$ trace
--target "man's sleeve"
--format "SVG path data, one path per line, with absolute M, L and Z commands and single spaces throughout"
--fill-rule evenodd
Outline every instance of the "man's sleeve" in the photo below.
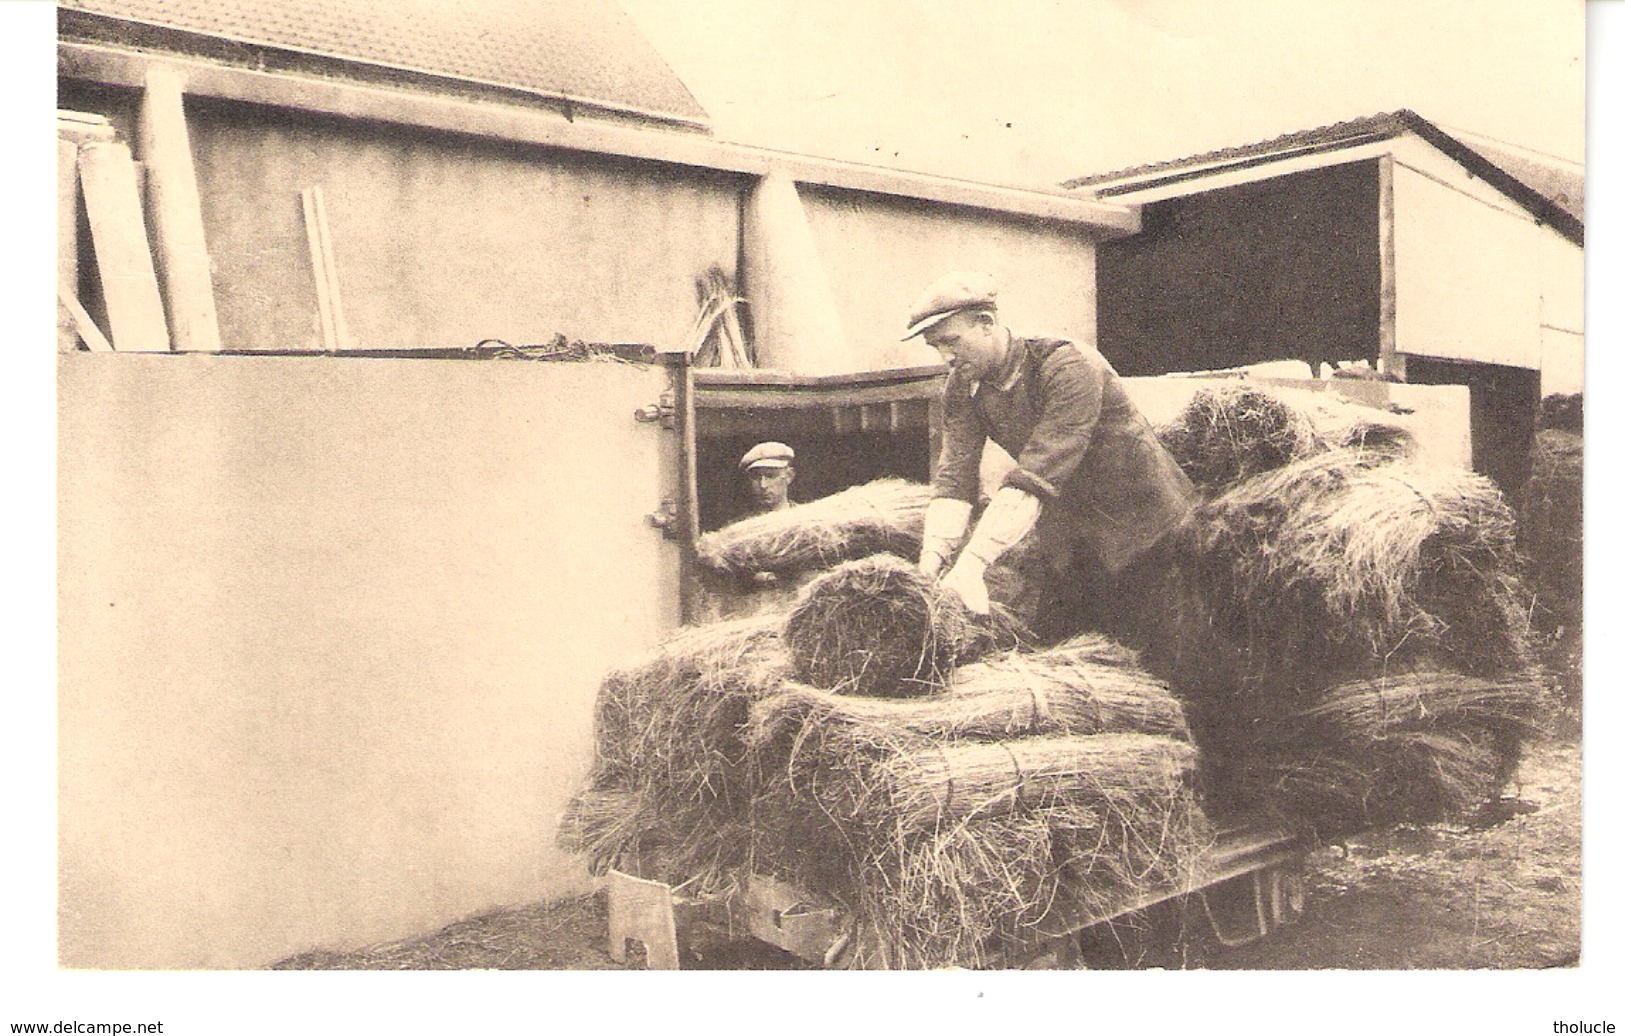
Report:
M 1029 492 L 1043 499 L 1053 499 L 1078 468 L 1091 443 L 1101 411 L 1106 372 L 1099 364 L 1092 364 L 1072 345 L 1058 347 L 1039 367 L 1040 416 L 1027 443 L 1016 459 L 1018 465 L 1005 477 L 1005 484 Z
M 976 504 L 979 490 L 980 466 L 986 436 L 967 386 L 950 378 L 945 391 L 942 451 L 932 480 L 933 497 L 949 497 Z

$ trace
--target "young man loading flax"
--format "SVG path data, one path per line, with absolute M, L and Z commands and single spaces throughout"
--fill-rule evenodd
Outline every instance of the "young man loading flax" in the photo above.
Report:
M 770 441 L 757 444 L 739 459 L 738 466 L 742 476 L 747 482 L 748 496 L 755 514 L 786 510 L 793 506 L 788 494 L 795 477 L 795 451 L 784 443 Z
M 1126 617 L 1121 598 L 1133 589 L 1123 574 L 1186 519 L 1197 497 L 1193 486 L 1128 397 L 1116 372 L 1096 350 L 1059 340 L 1016 338 L 999 322 L 995 283 L 989 274 L 955 272 L 934 282 L 914 306 L 904 340 L 921 335 L 948 363 L 942 450 L 933 478 L 933 496 L 926 513 L 919 568 L 981 614 L 989 609 L 986 568 L 1030 532 L 1037 531 L 1037 575 L 1043 582 L 1037 614 L 1021 616 L 1054 637 L 1092 628 L 1120 634 Z M 972 532 L 970 524 L 984 446 L 989 439 L 1007 451 L 1017 464 L 995 491 Z

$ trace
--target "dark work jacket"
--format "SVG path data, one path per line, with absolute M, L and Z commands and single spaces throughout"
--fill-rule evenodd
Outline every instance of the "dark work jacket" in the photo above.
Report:
M 1095 563 L 1114 575 L 1187 517 L 1196 501 L 1196 490 L 1128 397 L 1119 376 L 1099 352 L 1063 341 L 1012 338 L 1003 372 L 979 384 L 956 370 L 946 385 L 942 452 L 933 480 L 933 495 L 978 502 L 980 462 L 986 440 L 993 440 L 1017 461 L 1003 483 L 1033 494 L 1044 503 L 1038 527 L 1040 549 L 1056 568 L 1071 562 Z

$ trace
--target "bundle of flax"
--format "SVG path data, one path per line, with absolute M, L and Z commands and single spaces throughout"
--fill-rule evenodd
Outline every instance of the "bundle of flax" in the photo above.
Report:
M 1138 734 L 1105 734 L 1090 736 L 1066 735 L 911 746 L 874 760 L 865 776 L 870 794 L 884 796 L 887 816 L 904 832 L 930 830 L 980 816 L 997 815 L 1058 804 L 1087 805 L 1120 815 L 1133 814 L 1148 792 L 1160 800 L 1194 765 L 1195 748 L 1172 738 Z
M 1195 484 L 1208 494 L 1219 492 L 1249 476 L 1275 469 L 1323 449 L 1308 418 L 1272 394 L 1246 386 L 1228 386 L 1220 388 L 1198 390 L 1176 420 L 1158 430 L 1158 437 Z
M 1360 419 L 1352 421 L 1333 430 L 1326 443 L 1333 448 L 1360 450 L 1395 459 L 1407 458 L 1415 453 L 1418 445 L 1413 433 L 1407 429 L 1390 423 Z
M 958 670 L 948 689 L 925 699 L 861 699 L 797 686 L 754 704 L 749 739 L 759 786 L 754 802 L 755 866 L 846 903 L 870 939 L 862 952 L 892 968 L 980 964 L 997 941 L 1041 920 L 1058 900 L 1102 912 L 1183 877 L 1210 835 L 1192 790 L 1196 752 L 1186 740 L 1180 706 L 1164 685 L 1137 668 L 1132 653 L 1099 638 L 1081 638 L 1051 651 L 1011 652 Z
M 729 575 L 794 572 L 821 569 L 844 561 L 887 552 L 912 556 L 918 553 L 930 488 L 926 486 L 897 479 L 881 479 L 783 510 L 746 518 L 700 537 L 695 546 L 697 560 L 706 570 Z
M 1143 734 L 1064 735 L 989 741 L 952 741 L 863 724 L 809 724 L 797 737 L 778 741 L 776 765 L 763 745 L 763 787 L 755 802 L 755 865 L 849 904 L 861 925 L 878 932 L 889 964 L 908 967 L 980 964 L 990 950 L 989 939 L 1038 923 L 1060 899 L 1103 913 L 1185 876 L 1210 835 L 1192 788 L 1196 749 L 1174 738 Z
M 1426 467 L 1368 450 L 1332 450 L 1243 481 L 1199 508 L 1180 545 L 1180 561 L 1163 586 L 1168 605 L 1147 613 L 1145 662 L 1180 697 L 1202 758 L 1203 782 L 1212 808 L 1259 807 L 1322 833 L 1373 824 L 1455 817 L 1502 786 L 1522 751 L 1529 703 L 1543 693 L 1540 675 L 1531 673 L 1526 595 L 1519 582 L 1511 513 L 1493 485 L 1479 475 L 1446 467 Z
M 1103 638 L 1088 634 L 1041 652 L 1013 650 L 955 669 L 944 692 L 918 698 L 891 700 L 842 694 L 793 684 L 751 706 L 753 740 L 773 739 L 783 729 L 798 730 L 809 724 L 842 723 L 942 738 L 992 740 L 1048 734 L 1089 734 L 1118 731 L 1187 736 L 1182 708 L 1164 684 L 1139 667 L 1135 653 Z
M 766 615 L 685 630 L 642 659 L 608 674 L 600 687 L 595 716 L 595 761 L 585 789 L 570 803 L 560 829 L 560 845 L 588 856 L 598 870 L 638 857 L 643 875 L 676 882 L 699 878 L 702 884 L 727 880 L 726 870 L 740 864 L 749 833 L 744 827 L 751 791 L 743 733 L 752 703 L 778 690 L 788 668 L 778 632 L 783 615 Z
M 1512 513 L 1492 482 L 1472 472 L 1387 459 L 1366 451 L 1330 451 L 1246 480 L 1200 508 L 1183 544 L 1183 592 L 1197 594 L 1197 605 L 1167 610 L 1170 617 L 1195 612 L 1243 651 L 1252 681 L 1301 683 L 1307 678 L 1367 673 L 1376 660 L 1399 661 L 1429 654 L 1470 673 L 1491 674 L 1525 669 L 1529 661 L 1526 604 L 1518 576 Z M 1178 673 L 1159 674 L 1182 684 Z
M 1391 404 L 1361 403 L 1338 391 L 1278 385 L 1269 387 L 1270 393 L 1295 410 L 1307 421 L 1322 444 L 1330 448 L 1357 448 L 1377 451 L 1395 457 L 1409 456 L 1418 445 L 1407 412 Z
M 1009 613 L 996 606 L 988 617 L 971 614 L 957 595 L 941 589 L 904 559 L 884 554 L 845 563 L 809 582 L 784 623 L 783 636 L 796 678 L 813 686 L 845 693 L 886 697 L 910 697 L 939 690 L 953 666 L 1022 642 L 1024 629 Z
M 1375 679 L 1351 680 L 1309 695 L 1297 707 L 1245 729 L 1235 724 L 1224 792 L 1235 802 L 1260 806 L 1288 822 L 1332 838 L 1368 827 L 1396 823 L 1426 823 L 1459 819 L 1500 794 L 1517 766 L 1523 742 L 1535 732 L 1541 697 L 1540 675 L 1527 672 L 1504 679 L 1484 679 L 1436 669 L 1420 669 Z

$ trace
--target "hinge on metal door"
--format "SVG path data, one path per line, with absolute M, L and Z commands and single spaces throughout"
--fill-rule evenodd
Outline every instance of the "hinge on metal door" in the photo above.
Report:
M 660 508 L 646 517 L 650 525 L 661 530 L 665 537 L 670 540 L 678 540 L 680 536 L 680 516 L 676 502 L 670 499 L 666 499 L 661 502 Z
M 657 402 L 634 410 L 634 416 L 637 421 L 644 423 L 653 423 L 658 421 L 665 429 L 675 429 L 675 398 L 672 392 L 664 392 Z

